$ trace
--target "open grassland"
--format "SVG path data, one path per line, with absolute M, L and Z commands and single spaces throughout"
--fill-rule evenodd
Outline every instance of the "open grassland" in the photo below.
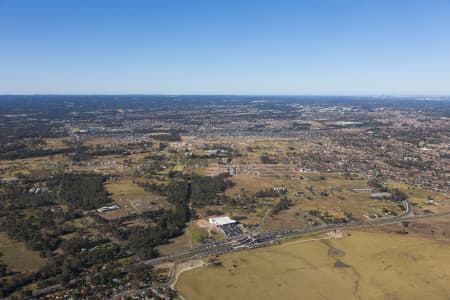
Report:
M 165 198 L 150 192 L 146 192 L 143 188 L 133 183 L 131 179 L 123 179 L 118 181 L 109 183 L 104 186 L 111 195 L 113 201 L 120 206 L 119 210 L 106 213 L 104 215 L 114 217 L 115 215 L 119 216 L 126 215 L 130 213 L 142 213 L 146 211 L 155 210 L 164 207 L 168 207 L 168 203 L 166 202 Z
M 4 233 L 0 233 L 0 252 L 4 255 L 0 257 L 0 261 L 6 264 L 11 271 L 16 272 L 24 273 L 37 271 L 41 267 L 45 264 L 45 259 L 40 257 L 38 252 L 31 251 L 26 248 L 25 243 L 21 242 L 17 242 L 12 240 Z
M 353 232 L 350 237 L 334 240 L 329 239 L 312 241 L 294 240 L 279 246 L 225 255 L 220 258 L 224 265 L 220 267 L 207 267 L 190 271 L 182 274 L 176 287 L 186 299 L 246 299 L 250 300 L 281 299 L 447 299 L 450 292 L 450 270 L 447 266 L 450 259 L 448 244 L 421 238 L 409 237 L 397 234 Z
M 57 170 L 62 170 L 68 166 L 68 162 L 67 157 L 63 154 L 57 154 L 59 155 L 54 155 L 38 157 L 13 160 L 4 160 L 0 161 L 0 168 L 4 170 L 4 173 L 0 175 L 0 178 L 5 178 L 12 177 L 20 175 L 40 175 L 51 172 Z
M 99 145 L 104 146 L 112 146 L 118 144 L 118 142 L 116 139 L 107 137 L 87 137 L 83 138 L 83 144 L 87 146 L 95 146 Z
M 423 220 L 419 220 L 412 222 L 406 222 L 375 227 L 370 228 L 366 228 L 365 231 L 372 232 L 381 232 L 390 234 L 394 233 L 403 232 L 407 232 L 408 236 L 416 237 L 425 238 L 431 239 L 435 241 L 440 241 L 450 243 L 450 219 L 447 215 L 443 217 L 437 217 L 430 219 Z
M 270 210 L 262 220 L 262 222 L 260 225 L 259 230 L 262 231 L 280 230 L 296 228 L 303 228 L 308 226 L 308 225 L 304 217 L 305 213 L 300 209 L 296 206 L 281 211 L 275 215 L 270 214 Z
M 184 165 L 182 165 L 178 164 L 180 165 L 175 165 L 172 169 L 173 172 L 183 172 L 184 170 Z
M 365 221 L 368 214 L 376 214 L 383 217 L 379 210 L 386 208 L 393 212 L 400 213 L 400 209 L 398 208 L 397 204 L 391 201 L 375 200 L 370 197 L 371 192 L 356 189 L 365 189 L 369 188 L 366 180 L 358 177 L 348 177 L 338 174 L 324 173 L 322 174 L 304 174 L 301 180 L 284 180 L 283 185 L 288 188 L 290 199 L 297 199 L 297 206 L 303 210 L 318 209 L 322 211 L 327 211 L 334 216 L 343 217 L 345 212 L 351 212 L 357 218 Z M 295 197 L 295 191 L 305 192 L 305 197 Z
M 227 189 L 225 193 L 228 196 L 233 197 L 237 197 L 245 191 L 252 192 L 250 193 L 255 193 L 259 191 L 272 188 L 278 180 L 275 179 L 265 178 L 253 175 L 237 175 L 230 179 L 235 185 L 231 188 Z
M 371 192 L 366 179 L 356 175 L 350 176 L 334 173 L 300 173 L 294 178 L 287 178 L 259 176 L 242 173 L 229 179 L 236 185 L 226 191 L 227 196 L 239 199 L 247 196 L 251 197 L 259 191 L 279 187 L 284 187 L 288 189 L 287 197 L 292 200 L 294 205 L 287 211 L 281 212 L 275 216 L 270 215 L 265 218 L 261 230 L 274 230 L 298 227 L 303 227 L 309 210 L 319 210 L 324 213 L 328 213 L 334 217 L 343 218 L 349 213 L 354 217 L 361 220 L 367 220 L 369 216 L 386 217 L 383 208 L 397 214 L 402 213 L 397 203 L 387 200 L 375 200 L 370 197 Z M 236 211 L 237 214 L 244 214 L 250 217 L 255 216 L 260 221 L 268 208 L 279 200 L 275 198 L 258 198 L 259 206 L 252 212 Z M 305 196 L 297 197 L 295 192 L 303 192 Z M 273 167 L 277 165 L 265 165 L 266 168 Z
M 55 150 L 65 148 L 69 147 L 68 146 L 68 144 L 72 142 L 70 138 L 46 138 L 42 140 L 44 140 L 45 144 L 43 147 L 43 149 L 51 150 Z
M 118 155 L 103 155 L 105 156 L 91 158 L 78 164 L 71 165 L 71 172 L 91 172 L 109 174 L 121 174 L 125 172 L 130 171 L 130 168 L 123 164 L 124 159 Z

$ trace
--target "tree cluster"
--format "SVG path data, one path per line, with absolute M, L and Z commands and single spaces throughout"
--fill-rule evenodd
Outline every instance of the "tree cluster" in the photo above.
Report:
M 233 183 L 227 179 L 229 175 L 223 174 L 218 175 L 210 177 L 206 176 L 192 175 L 192 187 L 191 202 L 193 206 L 198 207 L 202 207 L 206 205 L 214 205 L 221 204 L 228 199 L 225 195 L 218 195 L 218 193 L 222 193 L 228 188 L 233 186 Z
M 283 210 L 286 210 L 293 205 L 292 201 L 285 197 L 282 197 L 278 203 L 274 206 L 272 210 L 272 214 L 276 214 Z
M 71 208 L 76 209 L 91 210 L 99 207 L 105 204 L 109 201 L 108 194 L 103 185 L 106 180 L 106 177 L 98 174 L 88 173 L 82 173 L 78 174 L 64 174 L 62 178 L 60 195 L 63 200 L 68 203 Z

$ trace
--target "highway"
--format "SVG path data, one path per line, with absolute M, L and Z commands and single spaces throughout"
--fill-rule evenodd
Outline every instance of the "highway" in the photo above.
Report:
M 299 237 L 339 229 L 348 229 L 363 228 L 416 220 L 449 215 L 450 213 L 414 215 L 412 205 L 407 201 L 405 201 L 406 209 L 404 213 L 398 216 L 393 217 L 376 219 L 364 222 L 358 221 L 336 224 L 329 224 L 306 228 L 299 228 L 286 230 L 247 234 L 240 236 L 204 244 L 195 248 L 187 249 L 172 253 L 169 255 L 148 260 L 143 263 L 149 266 L 153 266 L 164 263 L 171 262 L 176 262 L 190 259 L 215 256 L 227 253 L 248 250 L 277 244 L 280 240 L 295 237 Z M 252 239 L 241 245 L 237 240 L 245 237 L 251 235 Z

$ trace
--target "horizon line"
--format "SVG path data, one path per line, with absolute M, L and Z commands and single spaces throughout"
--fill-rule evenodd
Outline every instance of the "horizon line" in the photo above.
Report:
M 439 98 L 450 98 L 450 94 L 378 94 L 269 94 L 262 94 L 254 93 L 256 94 L 222 93 L 157 93 L 0 93 L 0 97 L 7 96 L 164 96 L 168 97 L 189 96 L 232 96 L 237 97 L 241 96 L 250 97 L 357 97 L 380 98 L 394 98 L 415 97 L 422 98 L 420 97 Z

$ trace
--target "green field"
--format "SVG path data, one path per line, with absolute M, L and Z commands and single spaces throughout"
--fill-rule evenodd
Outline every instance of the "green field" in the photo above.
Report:
M 329 239 L 313 241 L 297 240 L 277 246 L 227 255 L 220 257 L 223 267 L 206 267 L 190 271 L 182 274 L 176 288 L 187 300 L 218 299 L 244 299 L 248 300 L 279 299 L 447 299 L 450 294 L 450 252 L 447 244 L 420 238 L 413 238 L 396 234 L 353 232 L 350 237 L 334 240 Z

